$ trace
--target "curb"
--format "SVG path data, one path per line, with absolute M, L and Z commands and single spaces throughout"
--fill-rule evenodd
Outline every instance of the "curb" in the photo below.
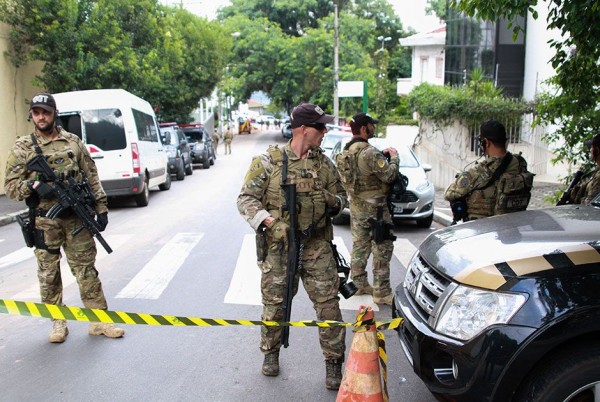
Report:
M 2 216 L 0 218 L 0 226 L 8 225 L 9 224 L 16 221 L 16 217 L 20 215 L 24 215 L 28 213 L 28 209 L 25 209 L 20 211 L 7 214 L 8 215 Z
M 439 212 L 438 211 L 434 209 L 434 216 L 433 218 L 436 222 L 441 224 L 445 226 L 450 226 L 452 222 L 452 217 L 446 214 Z

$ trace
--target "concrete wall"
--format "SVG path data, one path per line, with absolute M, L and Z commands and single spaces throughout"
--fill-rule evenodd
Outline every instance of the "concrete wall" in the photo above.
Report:
M 41 72 L 42 63 L 29 63 L 23 67 L 16 69 L 6 54 L 10 47 L 9 36 L 9 26 L 0 23 L 0 89 L 0 120 L 4 128 L 0 131 L 0 194 L 5 194 L 4 187 L 5 170 L 8 153 L 13 146 L 17 136 L 26 135 L 32 131 L 32 125 L 27 120 L 29 106 L 28 102 L 31 97 L 41 90 L 31 84 L 34 77 Z

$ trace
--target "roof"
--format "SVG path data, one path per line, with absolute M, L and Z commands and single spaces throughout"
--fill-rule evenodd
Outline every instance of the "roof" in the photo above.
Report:
M 446 27 L 447 26 L 443 25 L 430 32 L 420 33 L 407 37 L 399 39 L 401 45 L 409 47 L 420 46 L 443 46 L 445 43 L 446 31 Z

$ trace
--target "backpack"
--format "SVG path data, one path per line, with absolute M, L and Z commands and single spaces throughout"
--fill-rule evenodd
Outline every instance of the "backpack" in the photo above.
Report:
M 504 173 L 499 176 L 496 185 L 496 201 L 494 209 L 496 214 L 501 214 L 526 210 L 531 198 L 531 192 L 533 185 L 533 180 L 535 175 L 527 170 L 527 164 L 520 154 L 515 156 L 519 162 L 519 173 Z
M 340 174 L 341 180 L 344 186 L 348 192 L 353 191 L 356 178 L 355 170 L 356 170 L 356 154 L 349 151 L 344 151 L 336 155 L 336 162 L 337 168 Z

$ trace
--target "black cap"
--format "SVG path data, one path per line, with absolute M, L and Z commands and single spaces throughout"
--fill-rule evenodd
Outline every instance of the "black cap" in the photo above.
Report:
M 45 93 L 41 93 L 36 95 L 31 99 L 30 104 L 30 110 L 37 107 L 44 109 L 44 110 L 52 112 L 56 110 L 56 103 L 54 98 L 51 94 Z
M 593 145 L 599 147 L 600 147 L 600 133 L 597 133 L 592 139 L 584 141 L 584 146 L 589 147 Z
M 334 122 L 334 116 L 325 114 L 325 112 L 317 105 L 312 104 L 308 103 L 302 103 L 294 108 L 290 116 L 291 128 L 296 128 L 305 125 L 319 123 L 328 124 Z
M 350 124 L 351 128 L 353 126 L 357 128 L 359 128 L 363 126 L 367 126 L 370 122 L 372 124 L 376 124 L 380 121 L 377 119 L 375 119 L 367 113 L 362 112 L 364 113 L 359 113 L 357 114 L 351 119 Z

